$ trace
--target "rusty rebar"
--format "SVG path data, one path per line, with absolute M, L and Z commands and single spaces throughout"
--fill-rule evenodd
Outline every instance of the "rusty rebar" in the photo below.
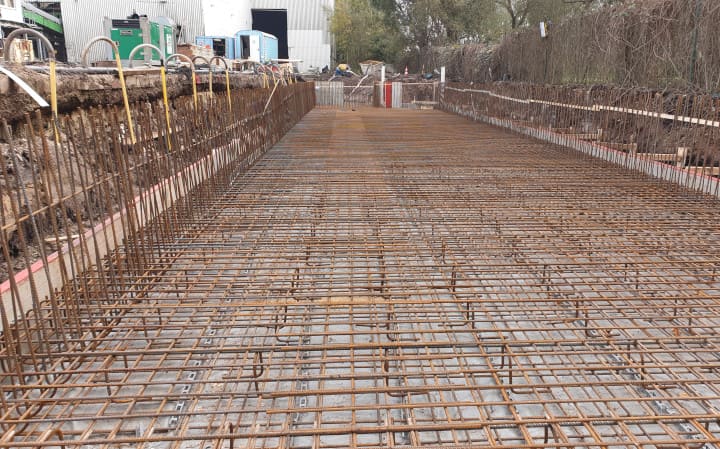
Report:
M 60 295 L 58 307 L 76 314 L 63 320 L 67 343 L 52 338 L 52 351 L 20 345 L 44 325 L 28 317 L 2 348 L 3 447 L 183 447 L 350 448 L 373 447 L 719 447 L 720 361 L 717 201 L 568 150 L 435 111 L 314 110 L 271 149 L 303 111 L 302 105 L 284 110 L 278 106 L 271 117 L 231 116 L 210 109 L 205 116 L 178 121 L 171 148 L 188 148 L 185 158 L 165 151 L 164 125 L 149 108 L 138 137 L 157 146 L 141 152 L 122 146 L 94 164 L 108 169 L 74 171 L 86 179 L 81 195 L 99 198 L 94 220 L 122 211 L 132 187 L 135 194 L 149 190 L 168 175 L 181 173 L 182 180 L 168 182 L 124 220 L 149 223 L 128 236 L 106 234 L 88 239 L 120 240 L 117 253 Z M 99 156 L 104 146 L 100 126 L 113 110 L 89 113 L 96 137 L 70 146 Z M 229 147 L 228 165 L 187 167 L 209 154 L 209 149 Z M 167 193 L 193 185 L 189 198 L 166 207 Z M 55 317 L 52 303 L 42 300 L 33 317 Z M 47 439 L 49 429 L 62 430 L 63 441 Z M 222 131 L 238 127 L 242 140 Z M 261 93 L 253 107 L 264 107 Z

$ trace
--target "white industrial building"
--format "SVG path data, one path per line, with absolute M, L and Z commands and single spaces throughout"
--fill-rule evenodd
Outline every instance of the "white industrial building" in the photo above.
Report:
M 4 38 L 13 31 L 24 26 L 23 23 L 23 16 L 21 0 L 0 0 L 0 54 L 4 55 L 5 50 L 4 45 Z
M 0 0 L 0 22 L 7 22 L 22 23 L 23 21 L 22 4 L 21 0 Z
M 276 28 L 281 45 L 280 56 L 303 61 L 297 65 L 301 71 L 332 65 L 332 38 L 330 30 L 330 17 L 334 8 L 334 0 L 174 0 L 154 1 L 132 0 L 60 0 L 68 58 L 70 62 L 79 62 L 82 50 L 89 40 L 104 33 L 104 17 L 124 18 L 134 13 L 145 15 L 151 18 L 161 16 L 170 18 L 180 26 L 179 43 L 194 43 L 197 36 L 231 36 L 242 30 L 257 29 L 273 34 L 277 34 L 264 28 L 269 23 Z
M 22 5 L 21 0 L 0 0 L 0 44 L 4 35 L 9 33 L 13 30 L 22 27 L 23 19 Z

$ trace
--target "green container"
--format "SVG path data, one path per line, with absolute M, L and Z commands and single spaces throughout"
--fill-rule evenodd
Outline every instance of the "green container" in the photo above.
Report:
M 141 17 L 137 19 L 105 19 L 106 34 L 117 44 L 121 58 L 124 62 L 128 62 L 133 49 L 142 44 L 151 44 L 159 48 L 162 53 L 162 59 L 166 60 L 171 55 L 176 53 L 175 36 L 176 27 L 171 20 L 164 18 L 158 18 L 152 21 L 145 17 Z M 133 58 L 136 61 L 143 61 L 149 64 L 159 64 L 161 55 L 150 49 L 145 48 L 136 52 Z
M 163 28 L 164 32 L 165 46 L 166 58 L 177 52 L 177 47 L 175 41 L 175 27 L 164 25 Z
M 118 47 L 121 59 L 128 60 L 132 50 L 139 45 L 145 43 L 143 31 L 139 20 L 126 19 L 128 20 L 113 20 L 110 34 L 110 38 L 115 42 Z M 134 58 L 136 60 L 145 60 L 144 51 L 139 51 Z

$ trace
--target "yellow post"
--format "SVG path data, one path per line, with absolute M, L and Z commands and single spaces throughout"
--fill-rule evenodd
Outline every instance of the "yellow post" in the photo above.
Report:
M 166 121 L 167 127 L 167 139 L 168 149 L 172 151 L 171 142 L 171 131 L 170 112 L 168 96 L 167 85 L 166 70 L 164 66 L 161 66 L 161 75 L 162 87 L 163 99 L 165 110 Z
M 57 126 L 58 116 L 58 108 L 57 85 L 57 73 L 56 62 L 53 58 L 49 61 L 50 75 L 50 87 L 51 105 L 51 109 L 54 132 L 56 143 L 60 144 L 60 139 L 59 130 Z
M 137 143 L 132 116 L 130 108 L 127 87 L 125 79 L 121 60 L 119 52 L 115 51 L 115 57 L 120 80 L 123 98 L 124 105 L 126 112 L 132 145 Z
M 199 104 L 198 100 L 197 83 L 196 73 L 194 69 L 192 69 L 192 86 L 194 103 L 196 111 L 198 110 Z
M 82 63 L 84 67 L 88 67 L 88 56 L 90 48 L 95 44 L 99 42 L 105 42 L 111 46 L 115 58 L 118 75 L 120 81 L 123 100 L 127 121 L 127 125 L 129 129 L 131 141 L 133 145 L 137 143 L 132 115 L 130 107 L 126 81 L 119 51 L 115 42 L 108 38 L 103 36 L 99 36 L 92 39 L 83 50 L 81 54 Z
M 228 99 L 228 105 L 230 109 L 231 112 L 232 110 L 232 106 L 231 91 L 230 80 L 229 69 L 226 68 L 225 74 L 226 78 L 227 95 Z

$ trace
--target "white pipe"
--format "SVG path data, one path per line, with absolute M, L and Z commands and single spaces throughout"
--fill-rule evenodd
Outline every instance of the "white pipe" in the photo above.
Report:
M 523 104 L 540 104 L 565 108 L 597 112 L 604 111 L 616 112 L 653 118 L 658 118 L 711 127 L 720 128 L 720 121 L 690 117 L 650 111 L 610 106 L 595 104 L 591 106 L 586 106 L 532 99 L 520 99 L 503 95 L 499 95 L 487 90 L 462 89 L 452 88 L 447 89 L 460 92 L 469 92 L 486 94 L 492 97 Z

